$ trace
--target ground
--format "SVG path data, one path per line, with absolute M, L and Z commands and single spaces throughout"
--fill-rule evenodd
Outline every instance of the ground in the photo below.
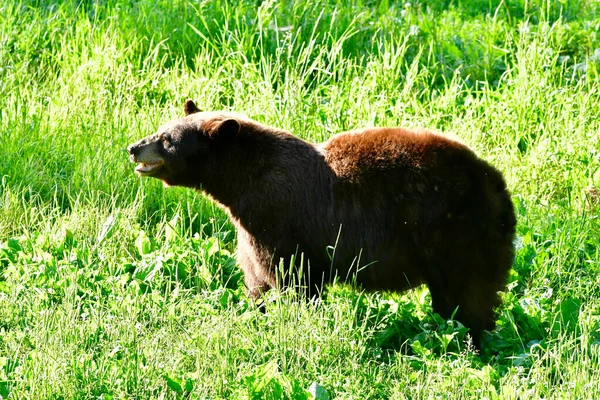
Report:
M 421 398 L 425 397 L 506 398 L 599 398 L 600 267 L 598 203 L 593 199 L 600 186 L 599 2 L 494 1 L 414 2 L 404 4 L 324 1 L 306 2 L 235 2 L 126 2 L 121 0 L 41 2 L 0 0 L 0 285 L 0 395 L 16 398 L 189 398 L 310 398 L 307 390 L 316 382 L 334 398 Z M 465 329 L 432 313 L 429 292 L 422 287 L 405 295 L 363 294 L 344 286 L 334 286 L 317 305 L 295 300 L 290 293 L 273 293 L 264 315 L 247 301 L 234 260 L 235 234 L 225 215 L 214 204 L 194 193 L 138 180 L 123 148 L 156 129 L 161 122 L 180 116 L 184 99 L 195 98 L 200 108 L 238 110 L 260 121 L 295 132 L 312 132 L 306 139 L 319 143 L 339 131 L 368 126 L 428 127 L 454 134 L 504 173 L 518 214 L 517 253 L 495 332 L 486 338 L 490 350 L 478 356 L 460 344 Z

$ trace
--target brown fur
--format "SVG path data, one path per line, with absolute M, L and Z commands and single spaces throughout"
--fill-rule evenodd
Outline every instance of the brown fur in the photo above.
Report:
M 395 128 L 377 128 L 341 133 L 319 145 L 308 143 L 285 131 L 263 125 L 237 114 L 216 112 L 201 112 L 188 100 L 186 117 L 168 124 L 153 135 L 131 146 L 130 151 L 133 162 L 164 160 L 155 169 L 140 174 L 162 179 L 166 184 L 198 188 L 209 194 L 226 209 L 238 231 L 238 261 L 244 273 L 249 295 L 257 297 L 264 291 L 277 285 L 276 268 L 282 258 L 288 266 L 291 255 L 304 256 L 304 277 L 310 277 L 309 289 L 319 288 L 336 276 L 344 280 L 355 278 L 364 289 L 402 291 L 424 283 L 429 287 L 435 312 L 448 319 L 458 306 L 456 318 L 469 327 L 475 344 L 479 345 L 481 330 L 494 328 L 494 311 L 501 301 L 498 292 L 503 290 L 513 258 L 513 241 L 516 221 L 512 203 L 501 174 L 459 141 L 432 132 Z M 334 258 L 330 247 L 335 245 Z

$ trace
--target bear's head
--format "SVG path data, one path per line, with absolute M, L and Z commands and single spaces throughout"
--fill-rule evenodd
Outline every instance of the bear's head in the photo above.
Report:
M 138 175 L 160 179 L 168 186 L 183 186 L 199 188 L 218 164 L 219 153 L 226 147 L 231 145 L 240 129 L 240 120 L 231 114 L 214 112 L 201 112 L 191 99 L 185 102 L 185 117 L 168 123 L 159 128 L 157 132 L 127 147 L 131 161 L 138 164 L 135 170 Z

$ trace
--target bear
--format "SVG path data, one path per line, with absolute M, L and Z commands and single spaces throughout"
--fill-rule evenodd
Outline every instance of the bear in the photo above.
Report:
M 281 262 L 303 261 L 296 272 L 304 277 L 309 293 L 318 295 L 323 286 L 335 280 L 352 281 L 365 290 L 401 292 L 425 283 L 430 292 L 433 310 L 445 319 L 453 317 L 468 327 L 474 346 L 480 348 L 482 331 L 495 329 L 496 314 L 514 257 L 514 237 L 517 222 L 511 197 L 502 174 L 458 139 L 425 129 L 369 128 L 339 133 L 319 145 L 310 143 L 284 130 L 268 126 L 234 112 L 200 111 L 191 99 L 184 105 L 185 117 L 167 123 L 155 133 L 127 147 L 137 175 L 161 179 L 166 186 L 182 186 L 200 190 L 208 195 L 226 211 L 237 231 L 237 261 L 243 272 L 247 295 L 257 300 L 266 290 L 287 284 L 277 277 Z

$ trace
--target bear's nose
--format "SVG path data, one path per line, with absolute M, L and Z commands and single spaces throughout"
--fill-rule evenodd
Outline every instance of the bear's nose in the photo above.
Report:
M 135 156 L 139 149 L 139 147 L 134 144 L 130 145 L 129 145 L 127 149 L 130 155 Z

